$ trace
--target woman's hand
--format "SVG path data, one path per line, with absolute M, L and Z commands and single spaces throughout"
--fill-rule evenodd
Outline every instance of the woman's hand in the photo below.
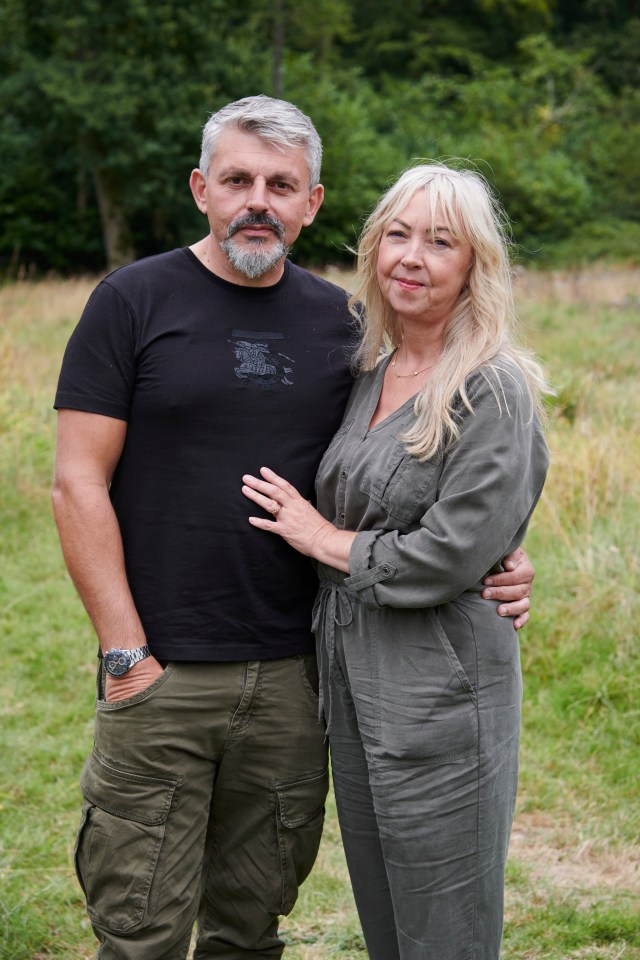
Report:
M 260 471 L 261 479 L 244 474 L 242 491 L 245 496 L 273 516 L 273 520 L 249 516 L 249 522 L 259 529 L 278 534 L 297 551 L 345 572 L 349 571 L 348 561 L 350 548 L 356 534 L 338 530 L 328 521 L 323 518 L 308 501 L 304 499 L 292 485 L 268 468 L 262 467 Z

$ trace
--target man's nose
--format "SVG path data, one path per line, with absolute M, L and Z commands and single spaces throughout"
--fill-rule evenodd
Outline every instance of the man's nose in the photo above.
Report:
M 269 206 L 269 202 L 266 181 L 261 178 L 256 178 L 253 182 L 247 200 L 247 208 L 253 212 L 265 212 Z

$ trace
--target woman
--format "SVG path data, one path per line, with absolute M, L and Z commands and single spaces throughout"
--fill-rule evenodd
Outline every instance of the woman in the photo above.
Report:
M 539 366 L 512 342 L 512 292 L 501 214 L 481 176 L 426 163 L 406 171 L 382 199 L 364 226 L 358 253 L 358 288 L 352 304 L 361 304 L 362 341 L 357 357 L 361 371 L 340 429 L 322 460 L 317 478 L 318 512 L 286 482 L 265 467 L 260 478 L 245 476 L 243 492 L 275 519 L 250 518 L 252 525 L 278 534 L 318 562 L 320 585 L 315 617 L 325 714 L 329 728 L 336 799 L 349 870 L 370 957 L 379 960 L 496 960 L 502 931 L 504 870 L 516 793 L 521 690 L 518 640 L 510 622 L 496 618 L 492 605 L 481 599 L 482 578 L 522 541 L 545 478 L 549 458 L 537 415 L 544 382 Z

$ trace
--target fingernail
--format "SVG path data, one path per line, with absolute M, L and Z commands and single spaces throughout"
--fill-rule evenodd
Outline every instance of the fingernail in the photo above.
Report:
M 491 590 L 485 590 L 482 596 L 486 599 L 490 599 L 494 596 Z
M 488 578 L 485 580 L 485 584 L 489 586 L 492 586 L 494 582 L 492 578 Z
M 505 607 L 499 607 L 498 610 L 499 615 L 501 616 L 505 616 L 507 612 Z

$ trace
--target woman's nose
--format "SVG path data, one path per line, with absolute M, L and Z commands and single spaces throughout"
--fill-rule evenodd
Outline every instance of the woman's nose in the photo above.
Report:
M 422 261 L 419 248 L 412 244 L 403 252 L 402 261 L 401 261 L 403 265 L 409 267 L 417 267 L 421 265 Z

